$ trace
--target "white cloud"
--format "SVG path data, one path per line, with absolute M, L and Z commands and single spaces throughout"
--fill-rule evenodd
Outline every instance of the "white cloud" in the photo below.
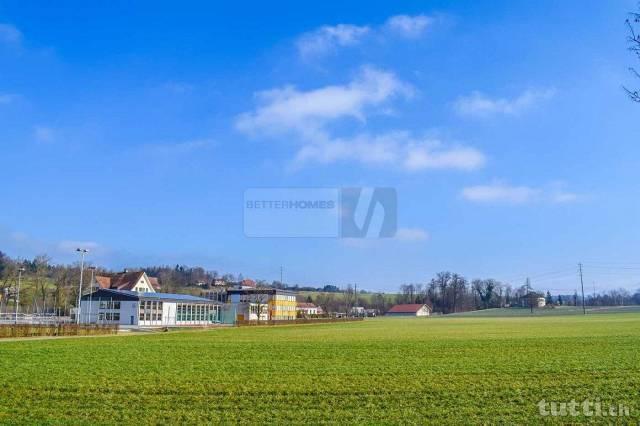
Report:
M 395 237 L 395 239 L 402 241 L 423 241 L 428 240 L 430 236 L 425 230 L 418 228 L 398 228 Z
M 498 202 L 503 202 L 517 204 L 525 203 L 531 201 L 539 194 L 539 190 L 525 186 L 511 186 L 500 183 L 494 183 L 489 185 L 482 185 L 467 187 L 462 190 L 462 197 L 469 201 L 485 203 Z
M 394 34 L 407 39 L 418 39 L 435 20 L 425 15 L 421 14 L 416 16 L 404 15 L 396 15 L 388 18 L 384 24 L 376 26 L 365 25 L 361 26 L 350 24 L 339 24 L 334 26 L 326 25 L 301 35 L 296 41 L 296 45 L 299 55 L 305 59 L 310 59 L 324 56 L 342 47 L 351 47 L 361 44 L 369 36 L 377 35 L 381 38 L 389 34 Z
M 468 96 L 459 97 L 454 103 L 454 108 L 457 113 L 464 116 L 479 117 L 485 117 L 497 115 L 518 115 L 538 103 L 552 98 L 555 94 L 555 89 L 547 89 L 545 90 L 527 90 L 518 96 L 512 99 L 502 98 L 492 98 L 478 91 L 474 91 Z
M 486 161 L 485 155 L 473 148 L 462 146 L 448 146 L 436 140 L 414 138 L 408 132 L 394 131 L 376 135 L 361 133 L 346 137 L 332 136 L 332 125 L 341 120 L 350 119 L 365 123 L 369 112 L 381 113 L 392 99 L 411 97 L 413 89 L 391 73 L 366 66 L 351 82 L 343 85 L 332 85 L 306 91 L 299 90 L 292 86 L 261 92 L 256 95 L 260 103 L 254 110 L 238 116 L 235 123 L 238 130 L 248 135 L 256 137 L 276 137 L 289 136 L 301 145 L 293 161 L 293 168 L 299 168 L 309 163 L 328 164 L 348 161 L 368 165 L 379 165 L 409 171 L 416 171 L 428 169 L 446 169 L 473 170 L 482 167 Z
M 378 106 L 395 97 L 412 95 L 411 88 L 400 80 L 392 73 L 365 66 L 358 76 L 348 84 L 329 86 L 307 91 L 301 91 L 292 86 L 261 92 L 256 95 L 262 104 L 252 112 L 240 115 L 236 121 L 236 127 L 241 131 L 250 135 L 264 134 L 277 135 L 292 131 L 307 133 L 314 133 L 330 121 L 347 117 L 364 120 L 365 108 Z
M 347 24 L 341 24 L 333 26 L 323 26 L 310 32 L 306 33 L 299 37 L 296 43 L 299 53 L 303 58 L 307 58 L 324 55 L 334 50 L 338 47 L 352 46 L 361 42 L 364 36 L 370 32 L 370 28 L 366 26 L 359 26 Z
M 537 201 L 541 201 L 556 204 L 564 204 L 579 201 L 584 197 L 575 193 L 559 189 L 557 184 L 548 185 L 542 188 L 526 186 L 513 186 L 499 182 L 486 185 L 471 186 L 463 189 L 460 195 L 466 200 L 479 203 L 498 203 L 521 204 Z
M 4 24 L 0 23 L 0 42 L 16 45 L 21 43 L 22 39 L 22 33 L 14 26 L 10 24 Z
M 351 138 L 337 138 L 325 141 L 306 144 L 299 150 L 294 160 L 294 165 L 300 167 L 308 163 L 328 164 L 349 161 L 369 165 L 379 165 L 412 172 L 424 170 L 449 169 L 460 170 L 474 170 L 482 167 L 486 162 L 486 157 L 479 151 L 473 148 L 457 146 L 448 147 L 439 141 L 414 139 L 406 132 L 391 132 L 373 137 L 367 134 L 361 134 Z
M 34 137 L 37 142 L 45 143 L 49 143 L 53 141 L 55 137 L 55 133 L 53 129 L 49 127 L 43 126 L 36 126 L 34 130 Z
M 428 16 L 422 15 L 411 16 L 407 15 L 396 15 L 388 19 L 385 25 L 390 31 L 407 38 L 417 38 L 421 36 L 428 27 L 434 20 Z
M 429 144 L 413 144 L 408 149 L 407 155 L 403 166 L 408 170 L 437 169 L 449 169 L 474 170 L 482 167 L 486 162 L 486 157 L 481 152 L 474 148 L 468 147 L 455 147 L 444 149 L 439 148 L 435 149 L 429 147 Z

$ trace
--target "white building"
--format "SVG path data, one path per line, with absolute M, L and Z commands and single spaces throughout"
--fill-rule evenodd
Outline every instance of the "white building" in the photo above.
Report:
M 314 303 L 304 302 L 298 302 L 296 307 L 297 313 L 298 311 L 298 316 L 304 317 L 311 316 L 315 316 L 319 315 L 318 308 Z
M 189 295 L 107 289 L 103 288 L 82 297 L 81 302 L 80 319 L 82 323 L 99 324 L 118 324 L 124 326 L 150 327 L 179 326 L 203 326 L 221 322 L 220 303 L 203 298 Z
M 351 308 L 349 312 L 350 315 L 356 317 L 363 317 L 366 315 L 366 311 L 364 307 L 359 306 L 355 306 Z

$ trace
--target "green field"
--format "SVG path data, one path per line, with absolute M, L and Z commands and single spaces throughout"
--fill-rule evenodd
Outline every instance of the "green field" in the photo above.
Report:
M 562 402 L 589 400 L 626 405 L 632 414 L 625 421 L 640 420 L 640 313 L 497 318 L 451 317 L 416 319 L 376 319 L 353 323 L 274 327 L 232 328 L 203 331 L 186 331 L 129 336 L 0 342 L 0 423 L 133 423 L 137 424 L 227 422 L 284 424 L 319 423 L 441 423 L 458 424 L 481 423 L 535 423 L 543 421 L 577 422 L 598 419 L 583 417 L 539 417 L 537 402 L 542 400 Z
M 496 308 L 450 314 L 446 315 L 449 317 L 515 317 L 540 316 L 582 315 L 583 315 L 583 308 L 580 306 L 554 306 L 556 307 L 535 308 L 532 314 L 530 308 Z M 586 306 L 586 311 L 588 315 L 595 314 L 640 313 L 640 306 L 634 305 L 630 306 L 607 306 L 603 307 L 595 306 Z

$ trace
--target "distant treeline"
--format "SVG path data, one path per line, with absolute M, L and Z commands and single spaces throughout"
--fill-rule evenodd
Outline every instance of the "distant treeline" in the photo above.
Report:
M 529 282 L 519 286 L 514 286 L 509 283 L 504 283 L 494 279 L 474 279 L 470 281 L 458 274 L 450 272 L 440 272 L 426 284 L 408 284 L 400 286 L 400 294 L 398 298 L 402 303 L 426 303 L 432 306 L 434 312 L 449 313 L 492 308 L 497 308 L 513 306 L 526 307 L 537 306 L 538 298 L 544 298 L 547 305 L 582 305 L 582 297 L 577 292 L 572 295 L 562 295 L 552 296 L 548 290 L 546 293 L 533 289 Z M 585 295 L 585 305 L 594 306 L 615 306 L 635 304 L 640 304 L 640 289 L 633 294 L 624 289 L 616 289 L 593 295 Z
M 284 289 L 305 293 L 299 299 L 317 304 L 327 312 L 347 312 L 356 305 L 384 313 L 396 303 L 425 303 L 430 305 L 436 313 L 450 313 L 481 309 L 511 306 L 535 306 L 539 297 L 545 297 L 547 304 L 580 305 L 582 301 L 578 294 L 553 296 L 547 292 L 536 291 L 528 284 L 516 286 L 493 279 L 474 279 L 470 281 L 458 274 L 444 271 L 437 274 L 426 283 L 401 284 L 399 294 L 388 294 L 359 290 L 350 284 L 341 289 L 333 284 L 320 287 L 300 285 L 289 285 L 276 281 L 255 280 L 258 286 Z M 47 255 L 39 255 L 32 259 L 13 259 L 0 251 L 0 313 L 14 309 L 18 270 L 24 268 L 20 298 L 20 311 L 24 313 L 46 313 L 67 314 L 76 303 L 80 278 L 80 268 L 78 263 L 69 265 L 53 264 Z M 174 266 L 153 266 L 134 268 L 130 270 L 143 270 L 150 276 L 158 278 L 163 292 L 191 293 L 195 294 L 220 282 L 233 283 L 245 280 L 242 274 L 237 275 L 178 264 Z M 640 304 L 640 289 L 633 294 L 624 288 L 586 296 L 585 301 L 588 306 L 611 306 Z M 89 261 L 85 266 L 84 284 L 86 293 L 91 274 L 117 272 L 98 267 L 91 270 Z
M 78 294 L 80 275 L 79 261 L 71 265 L 53 264 L 47 255 L 40 255 L 30 259 L 15 259 L 0 251 L 0 312 L 14 311 L 18 282 L 18 269 L 23 268 L 20 296 L 20 313 L 45 313 L 68 314 L 71 308 L 75 306 Z M 130 270 L 144 270 L 149 276 L 158 278 L 163 292 L 191 293 L 196 295 L 202 289 L 209 289 L 217 282 L 236 283 L 246 278 L 241 274 L 220 273 L 214 270 L 177 264 L 173 266 L 153 266 L 130 268 Z M 337 286 L 331 285 L 320 287 L 293 285 L 286 285 L 277 281 L 256 280 L 257 285 L 298 291 L 337 293 L 341 291 Z M 88 286 L 92 274 L 119 272 L 96 266 L 92 271 L 92 262 L 86 262 L 84 272 L 84 293 L 88 292 Z

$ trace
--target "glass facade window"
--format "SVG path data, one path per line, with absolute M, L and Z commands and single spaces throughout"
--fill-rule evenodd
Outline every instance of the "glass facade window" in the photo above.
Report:
M 176 306 L 176 322 L 200 322 L 209 321 L 210 309 L 208 305 L 198 304 L 184 304 L 178 303 Z

